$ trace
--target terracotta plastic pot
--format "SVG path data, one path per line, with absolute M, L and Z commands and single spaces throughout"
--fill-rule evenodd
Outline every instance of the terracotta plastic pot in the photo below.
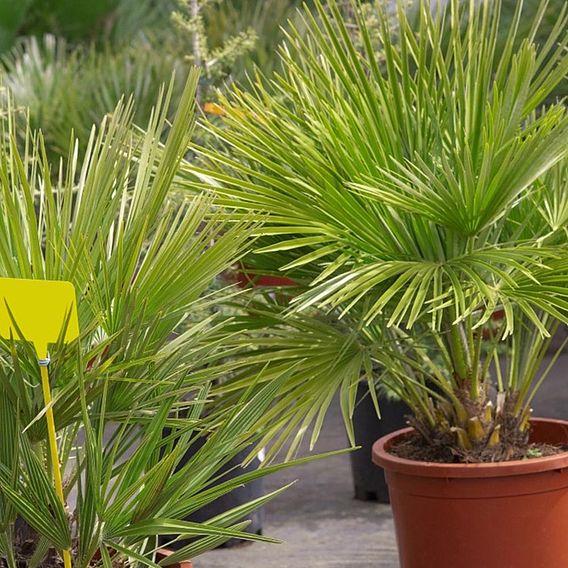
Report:
M 241 288 L 276 288 L 280 290 L 272 293 L 272 297 L 280 304 L 287 305 L 293 296 L 285 289 L 297 286 L 296 282 L 286 276 L 256 274 L 243 266 L 240 270 L 226 274 L 224 279 L 231 284 L 236 284 Z
M 189 560 L 183 560 L 172 564 L 167 567 L 169 568 L 193 568 L 193 563 Z M 174 551 L 163 548 L 157 551 L 156 555 L 156 559 L 158 562 L 169 556 L 174 553 Z M 97 551 L 94 556 L 94 559 L 100 561 L 101 559 L 100 551 Z M 109 549 L 111 556 L 116 552 L 112 549 Z
M 395 523 L 401 568 L 568 568 L 568 452 L 541 458 L 486 464 L 444 464 L 413 461 L 390 455 L 389 449 L 413 430 L 408 428 L 380 438 L 373 446 L 373 462 L 385 469 Z M 535 442 L 568 445 L 568 422 L 548 419 L 533 419 L 531 425 L 531 439 Z
M 192 562 L 189 560 L 184 560 L 171 565 L 167 568 L 193 568 Z M 158 560 L 165 558 L 174 553 L 172 551 L 165 549 L 161 549 L 157 552 Z
M 239 272 L 236 277 L 237 283 L 243 288 L 248 286 L 265 287 L 285 287 L 296 286 L 295 282 L 289 278 L 282 276 L 260 275 L 254 275 L 244 272 Z

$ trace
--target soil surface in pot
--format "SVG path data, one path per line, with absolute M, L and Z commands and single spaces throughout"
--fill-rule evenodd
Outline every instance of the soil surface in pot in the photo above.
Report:
M 568 450 L 568 446 L 539 443 L 531 443 L 526 445 L 502 444 L 502 450 L 482 451 L 477 453 L 471 452 L 460 454 L 455 448 L 455 444 L 446 444 L 443 439 L 435 440 L 433 444 L 428 444 L 419 433 L 413 431 L 390 448 L 389 453 L 398 457 L 409 460 L 440 463 L 486 463 L 517 460 L 536 458 L 559 454 Z

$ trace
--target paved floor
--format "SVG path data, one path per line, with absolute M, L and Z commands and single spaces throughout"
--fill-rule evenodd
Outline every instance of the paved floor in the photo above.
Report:
M 349 460 L 348 456 L 339 456 L 274 475 L 265 482 L 268 490 L 275 489 L 294 479 L 300 480 L 291 489 L 267 506 L 264 533 L 286 541 L 280 545 L 253 544 L 230 549 L 215 550 L 195 559 L 195 568 L 328 568 L 398 568 L 396 546 L 389 506 L 354 500 Z M 534 404 L 535 416 L 568 418 L 568 355 L 563 355 L 541 390 Z M 323 451 L 341 448 L 347 445 L 338 408 L 334 407 L 329 416 L 317 449 Z

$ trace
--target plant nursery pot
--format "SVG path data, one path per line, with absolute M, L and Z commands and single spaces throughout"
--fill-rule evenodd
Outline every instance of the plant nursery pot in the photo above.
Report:
M 192 562 L 188 560 L 183 560 L 185 561 L 180 561 L 173 564 L 167 568 L 193 568 Z M 161 549 L 157 552 L 158 560 L 166 558 L 174 552 L 167 549 Z
M 366 386 L 360 385 L 357 394 L 357 402 L 353 416 L 353 424 L 356 444 L 362 448 L 350 453 L 351 466 L 353 478 L 355 499 L 366 501 L 377 501 L 383 503 L 389 503 L 389 497 L 388 490 L 383 469 L 374 465 L 371 458 L 373 443 L 379 438 L 403 427 L 407 424 L 405 417 L 410 411 L 405 403 L 379 396 L 379 405 L 382 416 L 379 420 L 371 398 L 368 394 Z
M 260 289 L 263 288 L 279 288 L 280 290 L 271 293 L 273 299 L 283 305 L 287 305 L 292 297 L 289 291 L 284 289 L 294 287 L 298 284 L 293 280 L 284 276 L 256 274 L 245 267 L 241 266 L 240 270 L 230 273 L 225 276 L 225 280 L 229 283 L 238 285 L 241 289 L 252 288 Z
M 389 453 L 389 449 L 413 430 L 407 428 L 380 438 L 373 446 L 373 462 L 385 469 L 394 518 L 401 568 L 568 568 L 568 451 L 554 456 L 498 463 L 468 464 L 449 464 L 421 462 L 399 458 Z M 535 442 L 568 445 L 568 421 L 534 418 L 531 422 L 531 440 Z
M 183 560 L 170 565 L 168 568 L 193 568 L 193 563 L 189 560 Z M 162 548 L 157 551 L 156 555 L 156 559 L 158 562 L 171 555 L 173 551 L 168 549 Z M 100 562 L 101 558 L 100 551 L 97 551 L 95 555 L 94 559 Z M 114 550 L 112 550 L 110 555 L 114 554 Z
M 248 286 L 261 287 L 285 287 L 296 286 L 295 282 L 289 278 L 281 276 L 261 275 L 253 275 L 246 272 L 239 272 L 236 277 L 236 281 L 238 285 L 244 288 Z

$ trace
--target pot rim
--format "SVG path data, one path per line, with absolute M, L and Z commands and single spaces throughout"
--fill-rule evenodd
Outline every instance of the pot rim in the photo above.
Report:
M 424 477 L 474 478 L 483 477 L 501 477 L 535 473 L 568 468 L 568 451 L 545 457 L 503 462 L 462 464 L 429 462 L 405 459 L 391 454 L 389 450 L 397 440 L 413 432 L 414 428 L 404 428 L 382 437 L 373 444 L 372 451 L 372 459 L 375 464 L 393 472 Z M 546 423 L 550 425 L 568 429 L 568 421 L 555 419 L 541 418 L 533 418 L 530 423 Z
M 177 566 L 180 568 L 192 568 L 193 565 L 191 560 L 181 560 L 168 567 L 173 568 Z M 171 555 L 175 552 L 166 548 L 160 548 L 156 553 L 164 558 L 166 558 Z

